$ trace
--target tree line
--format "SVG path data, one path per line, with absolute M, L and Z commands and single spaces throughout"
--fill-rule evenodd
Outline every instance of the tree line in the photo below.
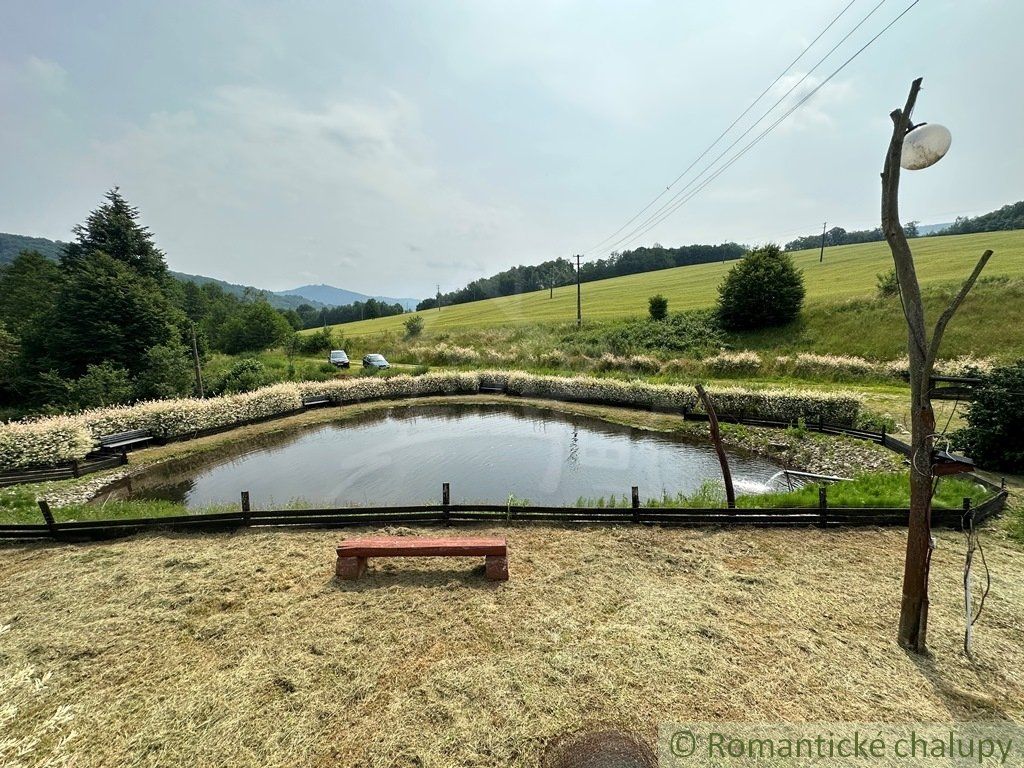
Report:
M 943 236 L 1020 229 L 1024 229 L 1024 201 L 1002 206 L 997 210 L 974 217 L 957 217 L 953 224 L 923 236 Z M 833 227 L 824 234 L 824 243 L 826 247 L 832 246 L 882 241 L 884 237 L 881 228 L 848 231 L 840 227 Z M 814 233 L 794 239 L 785 244 L 785 251 L 792 251 L 819 248 L 822 243 L 822 233 Z M 914 221 L 904 225 L 904 231 L 907 237 L 919 237 L 919 222 Z
M 74 232 L 74 237 L 55 261 L 34 250 L 22 251 L 12 262 L 0 268 L 0 405 L 32 410 L 77 408 L 194 393 L 193 343 L 201 358 L 213 351 L 233 354 L 270 348 L 292 340 L 304 321 L 298 311 L 273 309 L 257 291 L 239 298 L 216 285 L 182 282 L 173 277 L 149 230 L 139 223 L 139 213 L 115 188 Z M 324 337 L 309 338 L 308 344 L 324 344 Z
M 612 253 L 609 257 L 581 263 L 580 281 L 587 282 L 630 274 L 690 265 L 739 259 L 748 250 L 746 246 L 730 242 L 719 245 L 694 245 L 666 248 L 659 244 L 628 251 Z M 437 308 L 439 298 L 442 305 L 460 304 L 485 299 L 531 292 L 572 284 L 576 282 L 576 266 L 567 258 L 559 258 L 536 265 L 519 265 L 491 276 L 473 281 L 460 289 L 421 301 L 417 306 L 417 311 Z
M 391 316 L 404 313 L 405 309 L 401 303 L 395 303 L 391 304 L 371 298 L 362 303 L 358 301 L 351 304 L 339 306 L 322 308 L 316 308 L 308 304 L 303 304 L 297 307 L 294 311 L 299 319 L 299 327 L 305 329 L 351 322 L 360 320 Z

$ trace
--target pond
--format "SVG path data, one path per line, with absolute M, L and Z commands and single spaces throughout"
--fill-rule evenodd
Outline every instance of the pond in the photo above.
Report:
M 238 502 L 241 490 L 249 490 L 254 508 L 280 508 L 296 502 L 326 507 L 439 503 L 442 482 L 451 483 L 451 502 L 506 503 L 511 493 L 517 499 L 545 505 L 575 504 L 577 500 L 629 496 L 631 486 L 638 485 L 642 499 L 697 491 L 706 480 L 722 481 L 719 466 L 711 441 L 699 442 L 676 435 L 653 432 L 523 405 L 447 405 L 394 407 L 343 420 L 269 434 L 197 458 L 158 466 L 110 489 L 102 498 L 163 499 L 182 503 L 191 508 Z M 737 493 L 763 490 L 765 481 L 782 467 L 766 458 L 733 450 L 728 453 Z

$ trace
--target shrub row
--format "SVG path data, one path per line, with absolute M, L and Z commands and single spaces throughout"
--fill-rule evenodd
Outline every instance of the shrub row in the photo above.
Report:
M 879 362 L 856 356 L 800 353 L 794 355 L 764 356 L 754 351 L 722 351 L 712 356 L 701 358 L 677 358 L 663 361 L 651 355 L 619 355 L 608 353 L 595 357 L 569 353 L 557 348 L 536 352 L 514 347 L 501 352 L 492 348 L 477 349 L 441 342 L 431 346 L 415 346 L 399 352 L 397 357 L 405 362 L 434 365 L 538 366 L 543 368 L 588 371 L 636 373 L 647 375 L 716 376 L 777 375 L 831 380 L 898 379 L 905 377 L 909 366 L 906 360 Z M 993 366 L 992 361 L 968 356 L 938 362 L 936 369 L 937 375 L 965 375 L 971 371 L 990 372 Z
M 522 396 L 666 410 L 700 412 L 698 400 L 692 387 L 588 377 L 539 376 L 522 372 L 488 371 L 429 373 L 421 376 L 357 377 L 327 381 L 272 385 L 249 393 L 203 399 L 174 399 L 84 411 L 77 415 L 0 424 L 0 470 L 55 465 L 82 458 L 94 448 L 100 435 L 143 428 L 159 438 L 174 438 L 297 411 L 306 396 L 327 396 L 333 404 L 434 395 L 472 394 L 483 388 L 496 388 Z M 755 390 L 733 387 L 711 391 L 721 414 L 790 422 L 819 417 L 830 423 L 854 425 L 860 410 L 860 398 L 850 393 L 772 389 Z

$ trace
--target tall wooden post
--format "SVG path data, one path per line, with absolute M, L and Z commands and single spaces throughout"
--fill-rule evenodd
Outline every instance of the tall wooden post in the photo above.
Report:
M 823 263 L 823 258 L 825 243 L 826 230 L 827 226 L 827 222 L 823 223 L 823 228 L 821 240 L 819 259 L 819 263 Z
M 191 325 L 191 342 L 197 395 L 201 398 L 205 398 L 201 372 L 201 368 L 197 344 L 197 338 L 194 322 Z
M 712 400 L 701 383 L 696 383 L 696 390 L 704 406 L 708 416 L 711 435 L 722 471 L 728 508 L 734 509 L 736 505 L 734 489 L 728 459 L 722 441 L 717 417 Z
M 931 551 L 931 504 L 933 488 L 932 454 L 936 426 L 930 393 L 932 372 L 946 327 L 974 284 L 992 254 L 986 250 L 956 296 L 940 317 L 930 338 L 926 330 L 924 308 L 912 253 L 899 217 L 898 200 L 901 155 L 905 136 L 913 127 L 911 117 L 921 86 L 922 78 L 913 81 L 905 106 L 892 112 L 893 130 L 882 173 L 881 220 L 883 231 L 893 256 L 902 305 L 908 331 L 908 353 L 910 366 L 911 420 L 910 510 L 898 639 L 901 646 L 922 653 L 926 651 L 928 607 L 928 585 Z

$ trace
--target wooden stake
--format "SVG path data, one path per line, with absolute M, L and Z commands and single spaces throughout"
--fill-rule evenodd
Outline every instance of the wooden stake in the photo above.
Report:
M 727 456 L 722 443 L 717 417 L 712 400 L 705 390 L 702 384 L 696 383 L 696 389 L 707 413 L 709 421 L 711 435 L 721 468 L 726 492 L 727 506 L 731 509 L 736 508 L 735 495 Z

